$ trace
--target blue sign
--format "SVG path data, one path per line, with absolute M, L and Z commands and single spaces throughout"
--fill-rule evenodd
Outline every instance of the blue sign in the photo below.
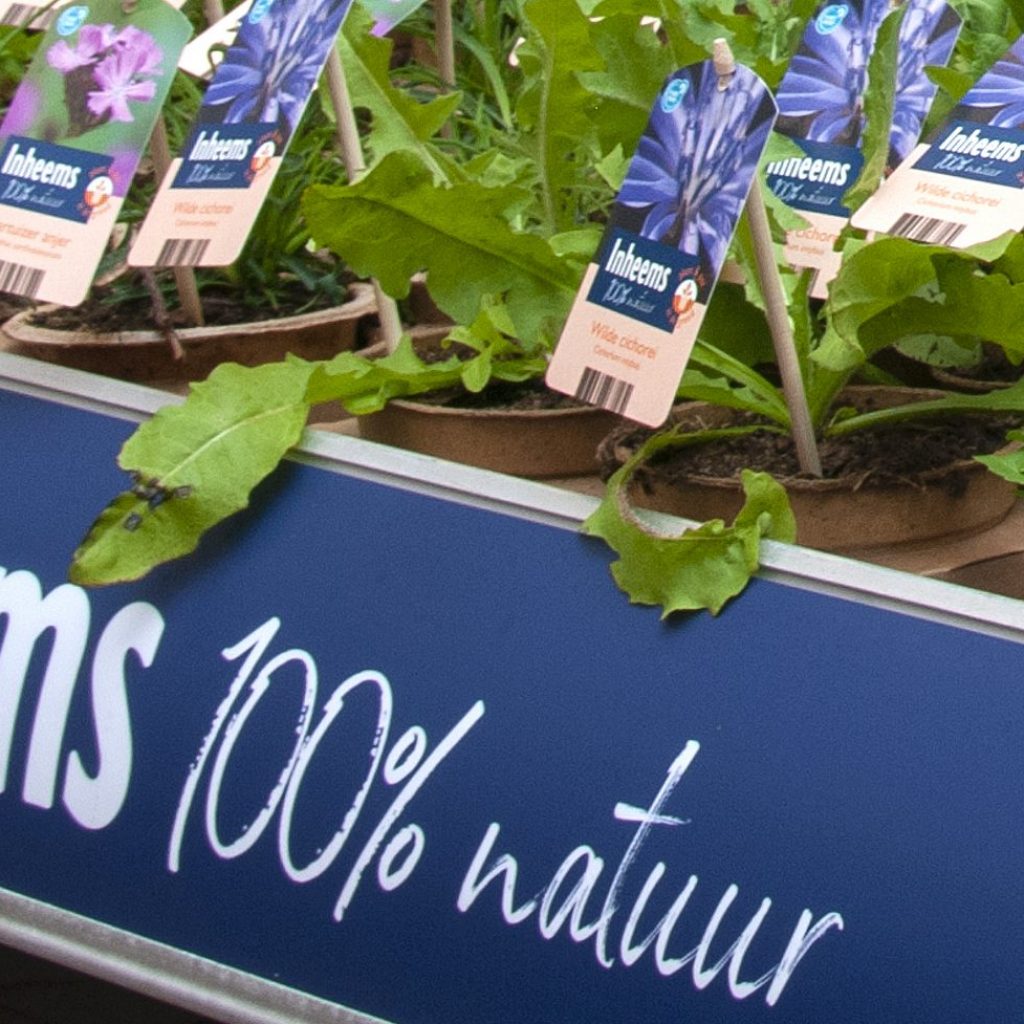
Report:
M 856 147 L 801 139 L 793 139 L 805 154 L 770 162 L 766 167 L 766 181 L 773 194 L 792 208 L 847 218 L 849 211 L 842 203 L 842 198 L 857 179 L 863 165 L 863 155 Z
M 195 127 L 183 152 L 182 162 L 172 183 L 171 188 L 208 188 L 247 189 L 258 174 L 268 168 L 271 159 L 284 151 L 284 135 L 270 123 L 201 123 Z
M 969 179 L 1017 188 L 1024 188 L 1024 132 L 1017 128 L 1003 128 L 981 123 L 966 121 L 951 121 L 938 132 L 928 148 L 912 166 L 921 169 Z
M 599 252 L 596 275 L 587 297 L 590 302 L 671 334 L 681 313 L 698 301 L 706 302 L 709 292 L 700 273 L 700 260 L 673 247 L 612 225 L 606 232 Z
M 605 547 L 564 530 L 294 463 L 257 491 L 251 511 L 213 531 L 196 556 L 136 584 L 88 593 L 64 581 L 69 556 L 89 520 L 124 482 L 112 459 L 131 426 L 105 416 L 0 389 L 0 830 L 0 888 L 397 1024 L 858 1023 L 1000 1024 L 1019 1019 L 1024 992 L 1024 706 L 1020 644 L 761 579 L 717 619 L 701 614 L 660 622 L 656 611 L 631 607 L 609 581 Z
M 6 139 L 0 152 L 0 204 L 82 223 L 87 223 L 94 208 L 106 201 L 116 188 L 110 176 L 111 156 L 15 135 Z

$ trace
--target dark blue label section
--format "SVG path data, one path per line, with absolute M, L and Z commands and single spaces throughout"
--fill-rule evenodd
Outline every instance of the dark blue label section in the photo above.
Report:
M 841 202 L 843 195 L 857 179 L 863 164 L 863 155 L 855 147 L 815 142 L 803 139 L 793 139 L 804 152 L 804 157 L 796 156 L 769 163 L 766 169 L 767 184 L 773 193 L 789 206 L 796 209 L 844 217 L 849 217 L 849 210 Z
M 109 174 L 111 161 L 109 156 L 13 135 L 6 142 L 0 155 L 0 204 L 82 223 L 87 222 L 93 210 L 107 200 L 114 188 Z
M 183 162 L 172 184 L 171 188 L 216 188 L 245 189 L 268 167 L 269 160 L 283 150 L 284 140 L 273 124 L 257 123 L 253 124 L 201 124 L 195 127 L 183 153 Z
M 696 302 L 705 300 L 709 289 L 700 272 L 698 259 L 671 247 L 618 228 L 611 228 L 605 235 L 598 262 L 598 272 L 587 298 L 593 303 L 669 333 L 673 331 L 680 314 L 686 312 Z
M 947 174 L 952 176 L 1017 188 L 1024 187 L 1024 131 L 955 120 L 943 127 L 936 135 L 929 148 L 914 164 L 915 168 Z

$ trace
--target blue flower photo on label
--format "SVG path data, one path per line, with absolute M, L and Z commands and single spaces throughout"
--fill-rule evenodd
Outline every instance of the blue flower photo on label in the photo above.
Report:
M 287 143 L 296 127 L 352 0 L 328 0 L 318 3 L 313 0 L 256 0 L 263 8 L 262 16 L 245 20 L 210 83 L 197 119 L 198 124 L 258 124 L 275 126 Z
M 894 6 L 889 0 L 853 0 L 848 4 L 831 4 L 823 8 L 805 36 L 784 77 L 777 94 L 780 113 L 778 130 L 785 135 L 814 142 L 859 147 L 864 127 L 863 94 L 867 84 L 868 64 L 879 28 Z M 896 166 L 916 143 L 926 114 L 937 90 L 923 70 L 927 65 L 945 65 L 952 50 L 961 22 L 945 0 L 909 0 L 900 31 L 898 64 L 889 167 Z
M 1002 128 L 1024 128 L 1024 36 L 1021 36 L 1013 45 L 976 84 L 965 94 L 960 103 L 951 113 L 950 120 L 974 121 Z
M 654 109 L 614 205 L 609 223 L 695 257 L 702 269 L 701 280 L 714 282 L 746 198 L 757 163 L 775 118 L 776 108 L 770 93 L 753 72 L 740 65 L 723 91 L 710 61 L 683 69 L 671 78 Z M 664 96 L 682 93 L 682 101 L 673 107 L 664 103 Z

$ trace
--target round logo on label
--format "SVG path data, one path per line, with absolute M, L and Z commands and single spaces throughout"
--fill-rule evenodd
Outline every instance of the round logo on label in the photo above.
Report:
M 252 6 L 247 19 L 250 24 L 257 24 L 263 19 L 270 9 L 275 0 L 255 0 Z
M 662 95 L 660 103 L 663 112 L 670 113 L 678 108 L 683 101 L 689 89 L 689 81 L 685 79 L 673 79 L 666 87 Z
M 815 28 L 818 33 L 824 35 L 832 33 L 842 25 L 849 13 L 850 7 L 846 4 L 830 4 L 819 13 L 815 21 Z
M 89 8 L 85 5 L 75 5 L 64 10 L 57 19 L 56 27 L 59 34 L 65 36 L 72 34 L 84 23 L 89 14 Z
M 252 157 L 250 163 L 250 169 L 256 174 L 262 172 L 269 165 L 270 159 L 276 154 L 276 148 L 273 142 L 269 141 L 263 143 L 257 148 Z
M 114 183 L 108 175 L 99 175 L 87 184 L 84 198 L 86 205 L 93 211 L 100 209 L 108 200 L 113 193 Z
M 693 308 L 698 296 L 698 286 L 691 277 L 682 281 L 675 290 L 672 302 L 673 311 L 679 316 L 684 316 Z

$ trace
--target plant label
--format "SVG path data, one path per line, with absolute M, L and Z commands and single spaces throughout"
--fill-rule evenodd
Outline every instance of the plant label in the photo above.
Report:
M 1024 108 L 1020 99 L 1024 83 L 1024 36 L 967 93 L 927 143 L 920 144 L 852 218 L 853 226 L 923 242 L 963 248 L 992 239 L 1009 230 L 1024 229 Z
M 546 382 L 554 389 L 653 427 L 666 419 L 777 113 L 775 102 L 764 83 L 750 69 L 738 64 L 733 75 L 719 76 L 710 60 L 681 69 L 669 78 L 660 93 L 613 209 L 595 261 L 589 265 L 550 365 Z
M 373 15 L 375 22 L 371 33 L 380 36 L 385 34 L 423 5 L 424 0 L 362 0 L 362 5 Z
M 245 0 L 190 42 L 183 51 L 178 65 L 179 69 L 199 79 L 205 79 L 211 76 L 236 38 L 239 30 L 252 5 L 253 0 Z
M 120 0 L 98 0 L 64 7 L 53 22 L 12 101 L 0 129 L 0 291 L 73 307 L 84 300 L 141 156 L 172 81 L 176 61 L 192 30 L 186 18 L 163 0 L 139 0 L 127 14 Z
M 788 232 L 785 250 L 786 261 L 795 268 L 815 270 L 810 295 L 822 299 L 839 268 L 840 254 L 832 248 L 851 215 L 842 198 L 860 175 L 863 165 L 861 146 L 865 122 L 863 94 L 867 84 L 868 64 L 882 20 L 894 9 L 890 0 L 850 0 L 823 4 L 809 24 L 776 94 L 780 115 L 775 129 L 795 141 L 804 154 L 768 164 L 767 185 L 778 198 L 802 214 L 808 225 Z M 899 32 L 893 120 L 887 169 L 895 167 L 918 141 L 922 125 L 937 89 L 924 72 L 925 66 L 947 63 L 960 28 L 960 17 L 942 0 L 909 0 Z
M 0 2 L 0 24 L 5 25 L 18 26 L 33 30 L 44 30 L 50 27 L 60 10 L 70 0 L 54 0 L 48 3 L 43 0 L 15 0 L 9 3 Z
M 214 73 L 181 157 L 172 161 L 128 257 L 132 266 L 226 266 L 237 259 L 274 179 L 352 0 L 254 0 L 235 40 Z

